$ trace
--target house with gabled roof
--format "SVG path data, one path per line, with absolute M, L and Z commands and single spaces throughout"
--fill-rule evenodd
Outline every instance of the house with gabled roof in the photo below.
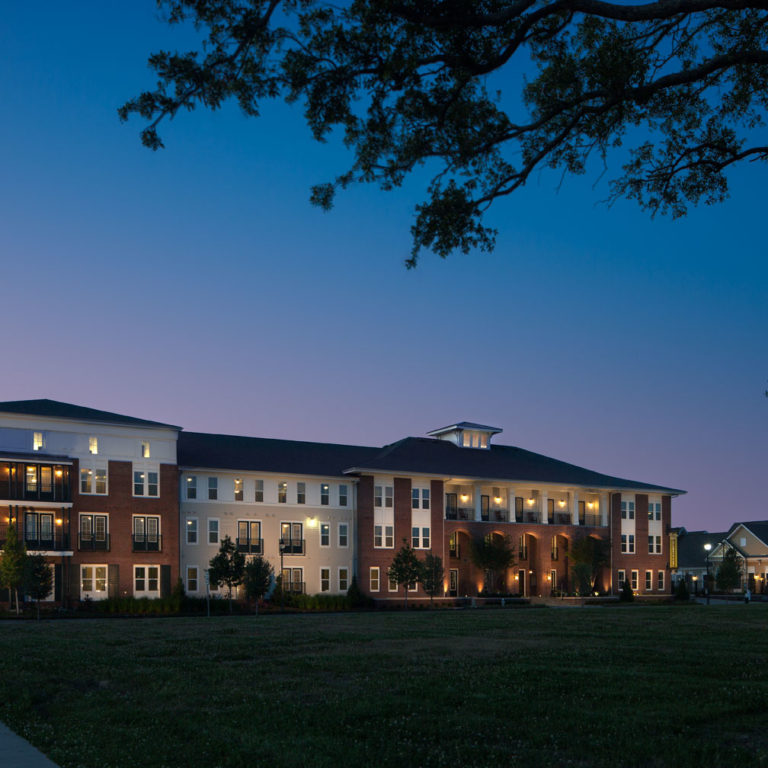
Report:
M 733 524 L 729 530 L 720 540 L 712 550 L 711 561 L 716 570 L 728 549 L 735 551 L 742 565 L 742 578 L 741 589 L 749 588 L 753 593 L 759 594 L 765 592 L 768 582 L 768 520 L 739 522 Z

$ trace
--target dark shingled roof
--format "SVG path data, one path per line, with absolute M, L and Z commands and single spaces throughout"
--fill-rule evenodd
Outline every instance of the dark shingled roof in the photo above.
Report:
M 768 521 L 762 520 L 763 521 L 739 522 L 733 523 L 726 535 L 731 536 L 738 526 L 743 526 L 765 543 L 768 544 Z
M 396 473 L 416 472 L 427 474 L 519 481 L 572 484 L 590 487 L 618 489 L 623 488 L 671 493 L 684 493 L 684 491 L 606 475 L 513 446 L 493 445 L 488 449 L 475 449 L 460 447 L 449 441 L 427 438 L 409 437 L 385 447 L 376 455 L 364 462 L 360 460 L 354 464 L 354 468 Z
M 706 567 L 706 551 L 703 545 L 710 543 L 713 551 L 718 544 L 727 536 L 727 532 L 717 532 L 711 533 L 704 531 L 687 532 L 678 537 L 678 569 Z
M 378 448 L 322 443 L 189 432 L 180 432 L 178 444 L 178 464 L 182 467 L 191 467 L 262 471 L 325 476 L 342 476 L 344 469 L 359 462 L 364 462 L 381 450 Z
M 16 414 L 98 422 L 131 426 L 154 427 L 175 429 L 180 431 L 180 427 L 90 408 L 47 399 L 27 400 L 0 402 L 0 413 L 12 413 Z

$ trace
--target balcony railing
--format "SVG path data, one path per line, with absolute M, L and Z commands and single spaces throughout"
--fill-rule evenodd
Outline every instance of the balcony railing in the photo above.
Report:
M 82 551 L 110 551 L 110 538 L 109 534 L 101 534 L 85 533 L 81 531 L 78 537 L 78 548 Z
M 283 555 L 303 555 L 305 551 L 305 541 L 302 539 L 280 539 L 280 550 Z
M 584 525 L 589 526 L 602 526 L 601 514 L 589 514 L 589 513 L 585 515 Z
M 522 516 L 522 522 L 527 523 L 539 523 L 540 519 L 539 512 L 534 510 L 524 510 Z
M 61 526 L 56 526 L 52 532 L 41 533 L 37 532 L 33 535 L 26 535 L 22 525 L 22 530 L 17 530 L 20 537 L 29 551 L 64 551 L 70 549 L 68 532 L 64 531 Z M 0 548 L 4 547 L 7 539 L 8 524 L 0 527 Z
M 554 524 L 569 525 L 571 524 L 571 514 L 567 512 L 555 512 L 554 517 Z
M 261 538 L 257 539 L 239 538 L 239 536 L 236 541 L 237 549 L 240 553 L 260 555 L 263 553 L 263 541 Z
M 162 535 L 151 537 L 133 534 L 132 538 L 133 548 L 133 552 L 156 552 L 162 550 Z

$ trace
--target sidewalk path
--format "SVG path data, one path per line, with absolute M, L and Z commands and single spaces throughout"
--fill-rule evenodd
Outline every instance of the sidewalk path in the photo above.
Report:
M 58 766 L 50 760 L 41 752 L 24 739 L 16 734 L 0 722 L 0 762 L 4 768 L 58 768 Z

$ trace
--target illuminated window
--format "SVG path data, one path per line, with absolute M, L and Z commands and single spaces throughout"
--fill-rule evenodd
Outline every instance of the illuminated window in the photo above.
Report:
M 44 434 L 41 432 L 33 432 L 33 450 L 36 451 L 43 449 L 45 446 Z
M 98 437 L 89 437 L 89 450 L 90 454 L 94 455 L 98 455 Z
M 150 441 L 141 441 L 141 458 L 150 458 Z
M 330 592 L 330 568 L 320 568 L 320 592 Z
M 134 566 L 134 594 L 138 596 L 159 597 L 159 576 L 160 568 L 156 565 L 145 566 Z
M 81 598 L 98 599 L 105 599 L 107 596 L 107 565 L 83 565 L 81 568 L 81 577 L 80 594 Z
M 264 498 L 264 481 L 258 478 L 255 482 L 255 502 L 263 502 Z
M 81 514 L 79 528 L 79 546 L 81 550 L 101 550 L 105 551 L 109 549 L 108 534 L 108 517 L 105 515 L 89 514 Z
M 348 504 L 348 486 L 345 484 L 339 484 L 339 506 L 346 507 Z
M 297 482 L 297 504 L 306 504 L 306 482 Z
M 243 480 L 237 477 L 234 481 L 234 497 L 235 501 L 243 501 Z
M 338 546 L 344 548 L 348 546 L 348 523 L 338 523 Z
M 369 572 L 369 587 L 371 592 L 378 592 L 380 589 L 380 567 L 370 567 Z
M 80 492 L 83 494 L 90 494 L 107 495 L 107 472 L 106 468 L 84 468 L 80 469 Z
M 25 489 L 26 493 L 36 493 L 38 488 L 38 467 L 35 465 L 27 465 L 25 472 Z
M 188 500 L 195 500 L 197 497 L 197 476 L 186 477 L 186 488 L 187 486 L 186 495 Z
M 283 481 L 278 483 L 278 503 L 287 503 L 287 482 Z
M 133 516 L 133 551 L 160 551 L 160 516 Z
M 320 523 L 320 547 L 326 547 L 330 546 L 330 523 Z
M 198 544 L 198 518 L 188 518 L 186 522 L 186 540 L 187 544 Z
M 238 520 L 238 531 L 237 544 L 239 551 L 254 554 L 262 554 L 261 525 L 260 521 L 250 520 Z M 217 535 L 218 537 L 218 520 L 217 522 Z
M 330 495 L 330 491 L 329 484 L 325 483 L 321 483 L 321 505 L 329 505 Z

